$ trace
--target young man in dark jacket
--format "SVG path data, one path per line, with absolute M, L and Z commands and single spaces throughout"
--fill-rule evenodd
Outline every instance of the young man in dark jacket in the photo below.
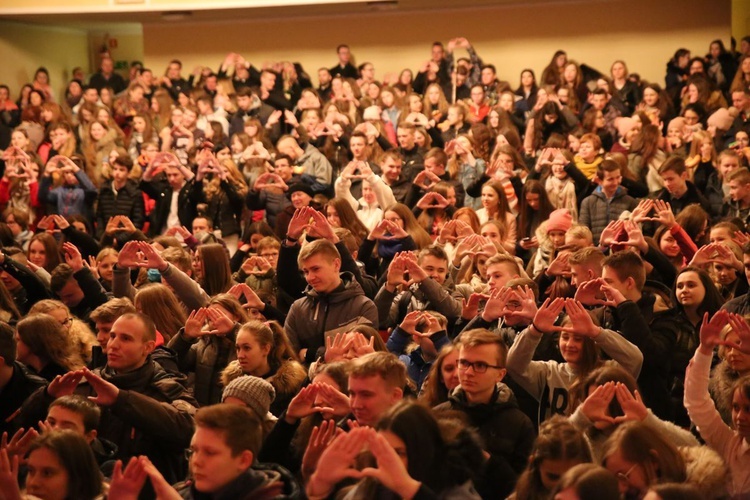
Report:
M 145 221 L 145 212 L 143 194 L 136 183 L 128 178 L 133 166 L 133 160 L 127 155 L 120 155 L 114 161 L 112 167 L 112 181 L 106 181 L 102 186 L 99 193 L 99 199 L 96 217 L 98 238 L 102 236 L 109 220 L 116 215 L 123 215 L 129 218 L 137 229 L 141 229 Z
M 150 216 L 149 236 L 153 237 L 163 234 L 168 228 L 182 226 L 189 227 L 196 215 L 196 203 L 191 197 L 193 186 L 193 180 L 195 176 L 191 170 L 183 166 L 174 155 L 167 153 L 163 157 L 152 162 L 144 172 L 139 188 L 157 203 Z M 154 175 L 163 168 L 166 175 L 166 180 L 154 181 Z
M 255 458 L 260 451 L 263 435 L 261 423 L 250 409 L 238 405 L 222 404 L 203 408 L 197 412 L 195 417 L 196 429 L 190 442 L 189 453 L 191 457 L 190 465 L 192 480 L 174 486 L 182 498 L 190 500 L 204 498 L 228 498 L 261 500 L 299 498 L 299 487 L 288 471 L 282 467 L 270 464 L 257 465 Z
M 459 348 L 458 371 L 460 386 L 453 390 L 448 401 L 436 407 L 435 411 L 454 410 L 464 413 L 485 443 L 485 451 L 490 455 L 476 487 L 483 498 L 505 498 L 514 488 L 517 477 L 526 467 L 535 436 L 532 422 L 518 407 L 515 397 L 508 387 L 501 383 L 506 373 L 505 365 L 507 350 L 503 338 L 483 328 L 462 332 Z
M 324 354 L 326 337 L 350 331 L 352 326 L 359 324 L 367 324 L 377 328 L 378 324 L 378 316 L 376 308 L 372 301 L 366 297 L 359 283 L 351 273 L 341 273 L 342 257 L 335 244 L 327 239 L 319 239 L 305 245 L 299 252 L 297 259 L 298 268 L 303 272 L 307 285 L 303 297 L 295 301 L 290 308 L 284 327 L 295 350 L 308 365 Z M 305 228 L 310 225 L 310 220 L 314 219 L 314 224 L 307 230 L 309 236 L 320 236 L 339 241 L 321 213 L 307 207 L 297 211 L 290 224 L 283 247 L 294 246 Z M 280 274 L 279 283 L 285 282 Z
M 40 388 L 46 385 L 46 380 L 33 374 L 21 363 L 15 361 L 17 348 L 13 328 L 6 323 L 0 323 L 0 400 L 2 404 L 0 408 L 0 434 L 7 432 L 10 438 L 20 426 L 19 411 L 26 398 Z
M 139 312 L 122 315 L 112 326 L 107 351 L 107 363 L 105 367 L 91 371 L 87 369 L 70 372 L 53 380 L 46 388 L 38 389 L 21 408 L 21 419 L 27 426 L 32 425 L 45 417 L 50 404 L 57 398 L 74 393 L 92 397 L 94 402 L 104 409 L 98 435 L 118 445 L 117 458 L 126 461 L 135 456 L 146 455 L 172 484 L 184 478 L 186 472 L 184 450 L 189 446 L 194 426 L 193 419 L 197 403 L 181 384 L 149 357 L 156 345 L 156 327 L 151 319 Z M 87 383 L 79 384 L 84 377 Z

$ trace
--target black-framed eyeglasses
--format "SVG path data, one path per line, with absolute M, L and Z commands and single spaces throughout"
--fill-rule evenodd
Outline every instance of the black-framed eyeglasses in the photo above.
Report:
M 503 369 L 504 367 L 496 365 L 490 365 L 482 361 L 471 362 L 465 359 L 458 359 L 458 369 L 465 371 L 472 367 L 475 373 L 485 373 L 488 368 Z

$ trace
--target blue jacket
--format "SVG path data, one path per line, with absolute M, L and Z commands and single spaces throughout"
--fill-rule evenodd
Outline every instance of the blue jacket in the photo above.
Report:
M 426 361 L 423 356 L 421 347 L 417 348 L 407 355 L 405 351 L 411 340 L 411 336 L 397 327 L 392 332 L 386 344 L 388 351 L 398 356 L 400 360 L 406 365 L 408 375 L 417 385 L 417 389 L 420 389 L 429 372 L 432 365 L 432 361 Z M 437 352 L 450 343 L 450 341 L 445 330 L 434 333 L 430 338 L 434 345 Z
M 51 189 L 52 177 L 43 176 L 40 181 L 38 196 L 40 203 L 52 205 L 54 213 L 67 217 L 73 215 L 82 215 L 88 218 L 88 220 L 93 220 L 93 204 L 98 194 L 98 190 L 82 169 L 75 173 L 79 185 L 72 186 L 64 185 Z

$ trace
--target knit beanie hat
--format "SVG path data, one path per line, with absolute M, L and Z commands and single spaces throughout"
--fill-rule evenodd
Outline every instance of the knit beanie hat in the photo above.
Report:
M 638 124 L 636 120 L 630 117 L 619 117 L 615 119 L 615 126 L 617 129 L 619 137 L 625 137 L 627 133 L 634 129 Z
M 263 379 L 255 376 L 246 375 L 234 379 L 224 388 L 222 396 L 222 402 L 228 397 L 234 397 L 240 399 L 251 409 L 257 414 L 261 421 L 265 420 L 270 408 L 271 404 L 275 398 L 275 389 L 270 383 Z
M 571 227 L 573 223 L 572 214 L 566 209 L 563 208 L 555 210 L 551 213 L 547 222 L 547 233 L 554 231 L 560 231 L 567 232 Z

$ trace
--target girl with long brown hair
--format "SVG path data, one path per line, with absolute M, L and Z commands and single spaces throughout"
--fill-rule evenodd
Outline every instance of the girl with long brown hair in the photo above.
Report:
M 276 322 L 262 323 L 254 319 L 240 326 L 235 343 L 237 360 L 229 364 L 222 374 L 222 381 L 225 386 L 236 377 L 244 375 L 251 375 L 263 378 L 273 385 L 277 395 L 271 405 L 271 413 L 278 417 L 282 414 L 307 378 L 306 369 L 300 364 L 288 338 L 282 327 Z

